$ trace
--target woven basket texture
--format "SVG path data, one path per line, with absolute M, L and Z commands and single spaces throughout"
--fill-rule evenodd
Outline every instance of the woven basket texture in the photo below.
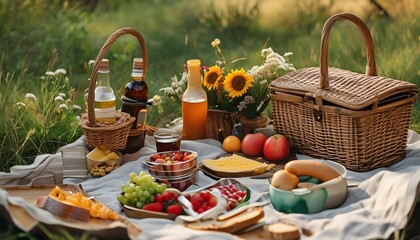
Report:
M 377 76 L 373 42 L 370 33 L 361 19 L 349 13 L 341 13 L 333 16 L 326 21 L 322 34 L 321 45 L 320 67 L 305 68 L 288 74 L 279 78 L 270 85 L 270 95 L 272 100 L 273 120 L 275 131 L 285 135 L 291 146 L 300 152 L 314 157 L 332 160 L 344 165 L 347 169 L 355 171 L 367 171 L 380 167 L 390 165 L 404 159 L 408 130 L 412 112 L 412 108 L 417 99 L 418 91 L 416 85 L 403 81 Z M 366 74 L 356 73 L 338 68 L 328 67 L 328 38 L 332 25 L 339 20 L 349 20 L 357 25 L 362 32 L 366 42 L 367 58 Z
M 102 124 L 98 124 L 95 119 L 94 102 L 95 104 L 95 95 L 94 91 L 96 87 L 96 83 L 99 66 L 100 63 L 114 42 L 122 36 L 127 34 L 135 37 L 140 44 L 143 61 L 143 74 L 145 79 L 146 77 L 148 63 L 147 50 L 143 36 L 135 29 L 127 27 L 128 28 L 121 28 L 112 33 L 106 41 L 99 52 L 95 60 L 95 64 L 91 72 L 87 104 L 88 102 L 88 113 L 83 115 L 80 121 L 81 126 L 86 139 L 86 143 L 89 148 L 93 148 L 102 144 L 106 145 L 111 151 L 124 150 L 126 147 L 127 141 L 130 131 L 132 125 L 136 118 L 131 116 L 127 113 L 117 111 L 117 122 L 109 125 Z

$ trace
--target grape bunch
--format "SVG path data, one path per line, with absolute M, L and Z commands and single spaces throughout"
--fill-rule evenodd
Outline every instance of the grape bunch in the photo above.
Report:
M 142 208 L 146 205 L 155 201 L 156 194 L 161 194 L 165 191 L 167 187 L 165 183 L 159 184 L 157 183 L 154 177 L 143 171 L 138 174 L 132 171 L 129 175 L 130 180 L 120 186 L 123 192 L 117 196 L 117 200 L 122 204 L 138 208 Z

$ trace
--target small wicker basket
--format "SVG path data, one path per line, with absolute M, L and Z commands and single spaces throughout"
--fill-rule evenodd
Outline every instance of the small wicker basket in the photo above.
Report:
M 137 38 L 141 48 L 143 60 L 143 73 L 145 78 L 148 64 L 147 50 L 143 36 L 139 32 L 132 28 L 121 28 L 111 34 L 102 47 L 97 56 L 90 76 L 90 80 L 87 104 L 88 102 L 88 109 L 87 114 L 83 114 L 80 121 L 80 124 L 82 128 L 86 139 L 86 143 L 89 148 L 94 148 L 102 144 L 106 145 L 111 151 L 125 150 L 131 126 L 135 120 L 135 117 L 131 117 L 130 114 L 118 111 L 116 116 L 117 122 L 113 124 L 100 124 L 95 121 L 95 111 L 94 107 L 95 101 L 95 92 L 97 76 L 100 63 L 114 42 L 120 37 L 126 34 L 130 34 Z
M 276 131 L 286 136 L 291 146 L 295 148 L 302 153 L 316 157 L 333 160 L 343 165 L 348 169 L 356 171 L 366 171 L 392 164 L 404 159 L 409 125 L 413 104 L 417 101 L 418 90 L 416 85 L 411 83 L 377 76 L 373 42 L 369 31 L 361 19 L 349 13 L 340 13 L 329 18 L 326 22 L 322 31 L 320 61 L 320 67 L 306 68 L 287 74 L 272 82 L 270 88 L 273 110 L 273 124 Z M 358 26 L 364 36 L 367 53 L 367 61 L 366 74 L 361 74 L 332 67 L 328 68 L 328 43 L 329 33 L 334 23 L 339 20 L 349 20 Z

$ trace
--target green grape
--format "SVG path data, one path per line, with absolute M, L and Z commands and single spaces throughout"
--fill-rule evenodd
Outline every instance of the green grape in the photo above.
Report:
M 153 195 L 156 191 L 155 190 L 153 187 L 149 187 L 149 193 Z
M 139 201 L 136 202 L 136 207 L 139 208 L 143 208 L 144 204 L 143 202 Z
M 145 191 L 144 190 L 143 195 L 145 198 L 149 198 L 151 194 L 150 193 L 149 191 Z
M 135 187 L 135 191 L 137 192 L 141 190 L 141 187 L 137 185 Z
M 123 192 L 126 187 L 126 184 L 124 183 L 123 183 L 120 188 Z
M 131 193 L 135 191 L 135 186 L 133 185 L 132 187 L 131 185 L 129 186 L 126 188 L 125 188 L 124 192 L 127 193 Z
M 161 184 L 156 187 L 156 191 L 159 193 L 163 193 L 166 189 L 167 188 L 166 184 Z
M 155 195 L 151 195 L 149 199 L 149 202 L 154 202 L 155 197 L 153 196 Z
M 143 190 L 141 190 L 137 191 L 137 193 L 138 197 L 142 197 L 144 193 Z
M 147 199 L 143 196 L 138 199 L 142 202 L 145 202 L 146 200 Z
M 140 176 L 136 176 L 132 181 L 137 185 L 140 185 L 142 183 L 140 181 L 141 177 Z
M 139 173 L 139 177 L 140 175 L 141 177 L 145 175 L 148 175 L 148 173 L 144 171 L 142 171 Z
M 128 200 L 129 199 L 125 198 L 122 200 L 122 204 L 126 205 L 130 205 Z
M 134 179 L 137 175 L 135 172 L 132 172 L 129 174 L 129 178 L 132 182 Z
M 125 197 L 124 196 L 120 194 L 120 195 L 117 196 L 117 200 L 121 203 L 123 203 L 123 201 Z

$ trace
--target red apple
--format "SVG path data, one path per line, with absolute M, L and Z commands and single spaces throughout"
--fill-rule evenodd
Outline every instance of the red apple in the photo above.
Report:
M 264 134 L 260 133 L 250 133 L 246 134 L 242 141 L 241 146 L 241 150 L 245 155 L 254 157 L 263 155 L 263 151 L 264 143 L 265 142 L 267 138 Z
M 264 144 L 263 150 L 264 156 L 267 160 L 272 161 L 279 161 L 284 159 L 288 157 L 289 153 L 289 148 L 290 150 L 289 144 L 285 136 L 280 134 L 275 134 L 267 139 Z

